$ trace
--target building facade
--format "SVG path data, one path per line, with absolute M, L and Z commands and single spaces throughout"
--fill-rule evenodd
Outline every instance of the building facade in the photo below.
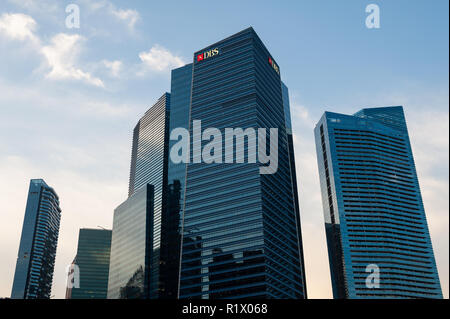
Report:
M 186 163 L 176 163 L 168 159 L 168 182 L 166 193 L 167 205 L 164 211 L 161 238 L 162 251 L 161 260 L 162 260 L 160 281 L 161 283 L 161 298 L 170 299 L 178 298 L 179 273 L 181 242 L 181 232 L 182 226 L 181 222 L 183 213 L 185 183 Z M 191 93 L 192 73 L 192 63 L 172 71 L 171 78 L 171 95 L 169 125 L 169 129 L 180 128 L 189 129 L 189 113 Z M 169 140 L 169 150 L 173 147 L 176 142 L 175 140 Z
M 66 296 L 69 299 L 106 299 L 107 295 L 111 242 L 112 231 L 103 229 L 80 229 L 79 233 L 77 253 L 73 265 L 75 273 L 80 278 L 75 278 L 71 275 L 72 280 L 77 280 L 78 286 L 71 285 L 70 294 Z
M 315 134 L 329 257 L 334 298 L 443 298 L 423 205 L 406 123 L 402 107 L 383 107 L 362 110 L 352 116 L 328 112 L 325 113 L 315 128 Z
M 54 189 L 46 184 L 44 180 L 40 179 L 32 179 L 30 184 L 21 238 L 15 272 L 11 296 L 12 299 L 49 299 L 51 296 L 51 291 L 60 223 L 61 211 L 59 204 L 59 198 Z
M 153 254 L 159 255 L 159 251 L 154 252 L 152 240 L 154 208 L 154 187 L 151 185 L 144 185 L 137 190 L 123 203 L 116 208 L 114 213 L 108 286 L 107 299 L 150 299 L 150 292 L 156 289 L 154 282 L 151 282 L 151 262 L 153 258 Z
M 167 224 L 165 211 L 166 202 L 168 163 L 168 133 L 170 105 L 170 93 L 165 93 L 144 115 L 139 121 L 134 130 L 133 137 L 128 199 L 115 210 L 114 216 L 111 254 L 110 277 L 108 292 L 108 298 L 149 298 L 153 299 L 160 298 L 165 290 L 164 281 L 160 277 L 168 278 L 165 260 L 172 248 L 166 245 L 162 248 L 162 236 L 167 232 L 163 229 L 163 223 Z M 134 293 L 136 281 L 141 281 L 142 292 Z M 142 249 L 133 253 L 126 250 L 137 244 Z M 130 277 L 130 271 L 133 271 L 133 278 Z M 125 266 L 127 262 L 131 264 Z M 124 228 L 126 224 L 128 228 Z
M 186 166 L 181 227 L 182 242 L 179 287 L 179 297 L 211 299 L 220 298 L 306 298 L 306 292 L 301 239 L 293 160 L 293 146 L 289 144 L 289 134 L 290 119 L 286 111 L 289 107 L 286 90 L 282 84 L 278 65 L 252 28 L 251 27 L 195 53 L 193 65 L 189 114 L 190 134 L 195 140 L 195 134 L 192 125 L 193 121 L 200 121 L 203 128 L 216 128 L 222 132 L 227 128 L 257 129 L 262 128 L 278 128 L 278 169 L 275 174 L 260 174 L 261 165 L 247 160 L 251 151 L 244 137 L 245 163 L 199 163 L 194 159 Z M 196 145 L 191 141 L 192 155 L 206 144 Z

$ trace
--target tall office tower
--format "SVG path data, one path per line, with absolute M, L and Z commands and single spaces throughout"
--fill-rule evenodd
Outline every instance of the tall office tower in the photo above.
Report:
M 166 222 L 164 213 L 166 202 L 168 154 L 168 132 L 170 105 L 170 94 L 165 93 L 145 114 L 139 121 L 134 130 L 131 163 L 129 187 L 129 198 L 115 210 L 114 216 L 111 253 L 110 278 L 107 298 L 159 298 L 164 288 L 160 278 L 163 274 L 160 269 L 165 265 L 162 258 L 168 254 L 161 245 L 162 223 Z M 128 291 L 129 284 L 125 280 L 131 270 L 136 271 L 135 267 L 142 267 L 143 277 L 132 276 L 144 280 L 143 293 L 137 294 L 119 294 L 122 288 Z M 128 251 L 132 245 L 141 245 L 143 251 Z M 133 286 L 136 279 L 128 278 Z M 164 246 L 167 250 L 172 248 Z M 126 264 L 126 269 L 122 268 Z
M 352 116 L 328 112 L 325 113 L 315 128 L 315 133 L 329 257 L 334 298 L 442 298 L 442 294 L 421 195 L 405 119 L 402 107 L 383 107 L 362 110 Z
M 192 77 L 189 115 L 193 161 L 187 165 L 184 186 L 184 196 L 182 218 L 182 241 L 179 298 L 306 298 L 306 292 L 298 209 L 295 185 L 292 148 L 288 141 L 289 117 L 285 111 L 288 106 L 287 93 L 283 88 L 278 65 L 252 28 L 249 28 L 195 53 L 192 68 Z M 249 136 L 244 132 L 242 141 L 236 134 L 236 144 L 243 143 L 245 151 L 244 163 L 221 163 L 199 163 L 195 154 L 209 141 L 195 142 L 200 133 L 193 128 L 192 121 L 201 121 L 202 128 L 216 128 L 223 132 L 228 128 L 256 129 L 263 128 L 278 128 L 278 168 L 275 174 L 260 174 L 260 164 L 249 161 Z M 236 148 L 232 157 L 236 157 Z
M 77 253 L 74 262 L 74 267 L 75 273 L 78 277 L 71 276 L 75 284 L 75 278 L 78 285 L 71 285 L 70 294 L 66 299 L 106 299 L 107 295 L 110 256 L 111 242 L 111 237 L 112 231 L 103 229 L 80 229 L 79 233 Z
M 50 298 L 58 237 L 60 224 L 61 210 L 59 206 L 59 199 L 54 189 L 47 185 L 43 179 L 32 179 L 30 184 L 23 226 L 11 296 L 12 299 L 46 299 Z

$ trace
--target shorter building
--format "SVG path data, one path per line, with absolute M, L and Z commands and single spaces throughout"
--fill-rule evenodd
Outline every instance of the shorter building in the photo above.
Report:
M 109 268 L 112 231 L 103 229 L 80 229 L 78 243 L 77 254 L 72 265 L 69 275 L 71 285 L 68 288 L 67 299 L 106 299 L 108 286 Z
M 154 187 L 148 184 L 138 189 L 123 203 L 116 208 L 114 212 L 113 229 L 112 233 L 110 265 L 109 274 L 107 299 L 146 299 L 150 298 L 150 291 L 151 287 L 150 282 L 151 275 L 150 270 L 150 264 L 153 254 L 153 242 L 152 238 L 154 223 L 153 219 L 154 213 Z
M 60 224 L 61 210 L 59 204 L 59 197 L 52 187 L 48 186 L 43 179 L 32 179 L 30 183 L 28 197 L 22 231 L 11 296 L 12 299 L 49 299 L 51 295 L 51 291 Z

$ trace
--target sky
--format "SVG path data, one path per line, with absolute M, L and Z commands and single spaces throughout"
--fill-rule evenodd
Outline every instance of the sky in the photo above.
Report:
M 251 0 L 205 1 L 71 0 L 0 0 L 0 208 L 0 297 L 10 296 L 30 178 L 42 178 L 57 191 L 61 199 L 62 215 L 52 294 L 56 298 L 64 298 L 67 268 L 76 254 L 79 228 L 112 227 L 113 209 L 126 199 L 130 163 L 132 130 L 141 116 L 165 92 L 170 90 L 170 70 L 192 61 L 194 52 L 250 26 L 254 28 L 280 66 L 282 80 L 289 86 L 299 189 L 308 292 L 309 298 L 332 298 L 331 287 L 313 129 L 325 110 L 351 114 L 362 108 L 400 105 L 404 106 L 425 208 L 444 296 L 449 297 L 449 33 L 448 0 L 421 0 L 271 1 Z M 380 28 L 366 28 L 366 6 L 373 3 L 380 7 Z M 66 28 L 66 7 L 74 3 L 80 8 L 80 28 Z

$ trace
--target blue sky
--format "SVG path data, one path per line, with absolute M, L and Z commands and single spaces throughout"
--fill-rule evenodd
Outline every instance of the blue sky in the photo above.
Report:
M 2 0 L 0 6 L 0 147 L 0 203 L 4 208 L 0 214 L 0 296 L 9 296 L 17 253 L 29 179 L 42 177 L 58 191 L 62 202 L 63 212 L 53 294 L 63 298 L 65 269 L 75 254 L 79 227 L 111 226 L 113 209 L 126 198 L 132 130 L 138 118 L 166 91 L 170 90 L 170 69 L 191 61 L 193 52 L 252 25 L 280 66 L 283 79 L 290 89 L 292 118 L 296 140 L 296 153 L 309 293 L 311 297 L 328 298 L 331 292 L 313 134 L 314 125 L 325 110 L 352 114 L 363 107 L 397 105 L 405 107 L 418 173 L 444 293 L 448 297 L 449 250 L 448 241 L 448 174 L 449 38 L 448 1 L 358 0 L 334 1 L 251 1 L 201 2 L 197 1 L 39 0 Z M 380 6 L 381 29 L 367 29 L 365 8 L 370 2 Z M 81 21 L 80 29 L 66 29 L 66 4 L 79 4 Z

